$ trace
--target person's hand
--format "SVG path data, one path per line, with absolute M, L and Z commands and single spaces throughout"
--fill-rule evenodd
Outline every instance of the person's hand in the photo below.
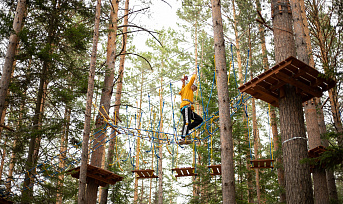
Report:
M 197 71 L 195 71 L 191 74 L 196 75 L 197 73 Z
M 188 76 L 183 76 L 185 77 L 181 79 L 182 82 L 186 82 L 184 81 L 188 80 Z

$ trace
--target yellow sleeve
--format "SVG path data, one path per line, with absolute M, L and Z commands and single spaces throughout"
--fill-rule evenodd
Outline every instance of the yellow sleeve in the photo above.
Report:
M 192 76 L 190 80 L 186 86 L 190 87 L 190 85 L 191 87 L 193 83 L 194 83 L 196 75 L 195 74 L 193 75 Z

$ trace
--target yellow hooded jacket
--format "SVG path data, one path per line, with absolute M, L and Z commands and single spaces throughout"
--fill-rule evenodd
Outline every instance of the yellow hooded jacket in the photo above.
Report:
M 181 96 L 181 103 L 180 107 L 181 109 L 185 106 L 190 104 L 190 100 L 193 103 L 193 99 L 194 95 L 192 90 L 191 87 L 193 84 L 195 80 L 196 75 L 193 75 L 187 85 L 183 86 L 180 92 L 179 93 Z M 191 103 L 191 109 L 194 110 L 194 107 Z M 189 100 L 189 101 L 185 101 L 184 99 L 185 99 Z

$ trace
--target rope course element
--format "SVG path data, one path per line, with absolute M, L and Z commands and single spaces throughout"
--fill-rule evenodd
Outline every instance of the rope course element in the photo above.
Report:
M 161 147 L 158 145 L 166 145 L 168 152 L 173 156 L 172 163 L 172 168 L 177 166 L 177 159 L 179 147 L 182 149 L 185 148 L 178 144 L 179 136 L 177 133 L 177 128 L 181 120 L 182 115 L 176 123 L 174 108 L 172 82 L 169 81 L 171 102 L 172 121 L 170 121 L 172 133 L 160 131 L 161 119 L 156 116 L 156 113 L 152 114 L 152 110 L 150 101 L 150 97 L 148 94 L 149 102 L 149 119 L 150 127 L 146 129 L 136 126 L 137 123 L 142 124 L 142 113 L 138 122 L 136 113 L 134 119 L 135 127 L 131 127 L 133 116 L 128 114 L 128 107 L 126 104 L 126 121 L 123 126 L 117 124 L 117 116 L 112 120 L 102 106 L 101 110 L 93 103 L 94 109 L 101 114 L 101 119 L 105 121 L 104 126 L 91 134 L 90 147 L 88 154 L 90 155 L 104 145 L 114 139 L 116 140 L 115 154 L 117 158 L 110 166 L 117 164 L 120 170 L 123 171 L 120 164 L 129 160 L 134 170 L 135 167 L 134 160 L 137 159 L 132 151 L 135 147 L 135 141 L 139 138 L 150 143 L 150 150 L 147 150 L 146 153 L 152 152 L 155 157 L 160 158 L 156 152 L 156 148 Z M 83 141 L 80 142 L 68 148 L 64 151 L 59 153 L 51 158 L 37 165 L 31 169 L 17 176 L 16 177 L 16 183 L 11 188 L 15 187 L 21 191 L 24 191 L 33 188 L 33 185 L 47 182 L 51 178 L 59 174 L 64 173 L 67 169 L 75 167 L 81 160 L 81 151 L 80 147 Z M 194 135 L 190 140 L 193 144 L 193 151 L 195 156 L 197 151 L 197 142 L 208 141 L 208 148 L 211 148 L 211 160 L 213 159 L 212 154 L 212 135 L 219 129 L 218 120 L 219 122 L 218 110 L 209 116 L 209 104 L 212 98 L 214 86 L 216 82 L 216 76 L 214 70 L 210 96 L 206 105 L 203 101 L 202 88 L 200 81 L 200 69 L 197 65 L 197 70 L 199 78 L 199 87 L 202 106 L 202 110 L 204 117 L 202 124 L 192 130 L 188 135 Z M 252 97 L 247 94 L 241 93 L 231 99 L 231 117 L 242 107 L 245 102 Z M 126 138 L 124 145 L 128 150 L 119 152 L 118 147 L 118 137 Z M 30 186 L 21 186 L 20 181 L 26 181 L 23 177 L 26 173 L 29 179 L 33 180 Z M 194 170 L 192 174 L 196 174 L 196 157 L 194 163 Z M 198 137 L 194 134 L 197 130 L 197 135 L 208 135 L 203 138 Z M 61 162 L 67 162 L 62 168 L 58 167 Z M 234 64 L 230 63 L 230 70 L 232 65 L 234 76 L 235 74 Z M 161 111 L 163 115 L 165 101 L 163 101 Z M 63 159 L 59 159 L 59 155 L 66 155 Z M 98 138 L 104 134 L 104 138 L 98 141 Z M 175 153 L 175 144 L 176 146 L 176 159 L 174 159 Z M 158 121 L 157 128 L 155 121 Z M 13 179 L 8 182 L 15 182 Z M 237 81 L 235 75 L 235 80 L 237 86 Z M 172 145 L 171 150 L 168 145 Z

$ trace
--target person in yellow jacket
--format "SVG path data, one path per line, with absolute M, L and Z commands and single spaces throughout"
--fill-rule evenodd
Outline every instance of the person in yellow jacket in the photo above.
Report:
M 203 122 L 203 119 L 199 115 L 194 112 L 194 108 L 193 103 L 194 105 L 193 99 L 194 95 L 193 92 L 197 90 L 197 86 L 193 84 L 195 80 L 196 74 L 196 72 L 194 72 L 189 82 L 185 86 L 185 82 L 186 78 L 180 80 L 183 82 L 181 91 L 179 93 L 181 96 L 181 106 L 180 104 L 181 111 L 183 118 L 183 124 L 181 136 L 183 141 L 187 135 L 188 135 L 189 131 L 196 127 Z

